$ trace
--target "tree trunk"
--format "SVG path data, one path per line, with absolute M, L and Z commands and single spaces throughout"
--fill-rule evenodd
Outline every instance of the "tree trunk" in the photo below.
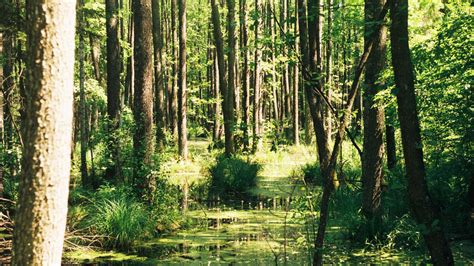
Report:
M 171 17 L 172 43 L 172 55 L 173 60 L 172 67 L 172 75 L 173 79 L 171 93 L 170 101 L 171 121 L 171 130 L 173 136 L 177 136 L 178 132 L 178 57 L 179 49 L 176 48 L 179 47 L 178 40 L 177 17 L 178 19 L 177 8 L 177 4 L 178 6 L 177 0 L 171 0 L 171 11 L 172 15 Z
M 216 0 L 211 0 L 212 11 L 213 31 L 216 47 L 218 67 L 219 77 L 218 75 L 221 94 L 222 94 L 223 102 L 224 125 L 225 145 L 225 152 L 228 157 L 234 152 L 234 142 L 232 129 L 233 123 L 233 101 L 228 101 L 233 98 L 227 96 L 233 92 L 229 88 L 225 69 L 224 52 L 224 47 L 223 40 L 220 23 L 219 12 Z
M 156 142 L 158 150 L 162 151 L 164 148 L 165 134 L 164 136 L 165 123 L 164 100 L 164 93 L 165 87 L 164 83 L 163 66 L 163 37 L 161 23 L 161 11 L 160 0 L 152 0 L 153 33 L 154 59 L 154 76 L 155 104 L 156 130 Z
M 79 45 L 78 49 L 79 65 L 79 83 L 80 95 L 79 106 L 80 126 L 81 168 L 81 180 L 84 187 L 92 187 L 92 181 L 88 173 L 87 163 L 88 139 L 87 116 L 85 94 L 85 72 L 84 65 L 85 57 L 84 55 L 85 51 L 84 45 L 85 23 L 84 10 L 83 12 L 84 4 L 84 0 L 80 0 L 79 27 Z
M 332 64 L 333 66 L 332 57 L 332 21 L 333 17 L 332 13 L 333 5 L 333 0 L 327 0 L 326 5 L 327 3 L 327 26 L 326 49 L 326 80 L 325 80 L 327 88 L 327 97 L 329 102 L 333 101 L 332 100 L 333 87 L 332 72 Z M 332 131 L 332 117 L 330 109 L 327 105 L 324 109 L 325 110 L 327 131 L 328 133 L 328 139 L 331 143 Z
M 243 101 L 243 114 L 244 146 L 244 150 L 248 151 L 249 141 L 249 136 L 250 114 L 250 77 L 249 60 L 250 54 L 248 47 L 247 16 L 247 5 L 246 0 L 240 0 L 240 21 L 241 29 L 240 27 L 241 39 L 241 47 L 243 50 L 243 69 L 242 73 Z
M 387 159 L 387 166 L 389 170 L 393 170 L 397 164 L 396 151 L 395 133 L 395 129 L 392 125 L 388 124 L 386 124 L 386 139 Z
M 135 89 L 134 96 L 134 106 L 133 113 L 136 126 L 135 128 L 133 144 L 136 162 L 134 171 L 135 185 L 140 189 L 145 190 L 150 194 L 154 190 L 154 176 L 148 173 L 151 169 L 152 165 L 152 157 L 154 149 L 153 122 L 153 59 L 152 32 L 152 15 L 151 0 L 133 0 L 134 28 L 134 35 L 135 43 L 134 50 L 135 76 L 134 85 Z
M 259 35 L 261 30 L 262 24 L 260 17 L 262 16 L 262 9 L 261 5 L 260 0 L 255 0 L 255 9 L 256 15 L 254 24 L 255 42 L 254 65 L 255 68 L 254 73 L 253 88 L 254 86 L 253 112 L 253 149 L 252 147 L 253 153 L 257 151 L 261 148 L 262 144 L 260 124 L 261 122 L 261 92 L 260 88 L 261 84 L 261 67 L 260 63 L 261 59 L 261 51 L 259 47 L 260 42 Z
M 423 235 L 434 265 L 453 265 L 454 263 L 450 248 L 443 231 L 438 212 L 429 195 L 427 184 L 425 179 L 426 173 L 423 158 L 422 144 L 416 102 L 413 67 L 410 55 L 408 31 L 408 0 L 390 0 L 391 18 L 392 22 L 391 27 L 392 62 L 395 76 L 395 83 L 398 91 L 397 95 L 398 113 L 400 124 L 406 172 L 408 180 L 408 193 L 410 205 L 415 217 L 416 221 L 425 228 Z
M 69 186 L 71 141 L 73 109 L 74 33 L 76 1 L 72 0 L 51 0 L 49 1 L 26 1 L 28 51 L 27 70 L 27 81 L 29 92 L 26 99 L 25 112 L 25 121 L 23 129 L 24 143 L 19 197 L 15 225 L 12 265 L 60 265 L 62 256 L 63 240 L 66 224 L 68 192 Z
M 96 36 L 94 34 L 90 33 L 89 34 L 89 38 L 91 49 L 91 55 L 92 63 L 94 71 L 94 75 L 95 79 L 100 83 L 98 84 L 102 84 L 102 78 L 100 70 L 100 62 L 101 48 Z
M 4 97 L 3 90 L 0 85 L 1 92 L 0 90 L 0 150 L 4 150 L 5 146 L 4 145 L 4 107 L 3 109 L 4 101 Z M 4 185 L 4 167 L 3 161 L 0 165 L 0 197 L 3 197 Z M 0 55 L 3 56 L 3 33 L 0 33 Z M 3 64 L 0 64 L 0 84 L 3 84 Z
M 120 142 L 116 133 L 120 126 L 120 111 L 121 107 L 120 98 L 120 92 L 121 84 L 120 78 L 122 62 L 119 38 L 118 16 L 119 8 L 116 0 L 106 0 L 106 19 L 107 41 L 107 113 L 109 121 L 108 127 L 110 156 L 113 163 L 108 168 L 106 171 L 106 178 L 110 181 L 117 181 L 121 179 L 120 146 Z
M 298 146 L 299 144 L 299 72 L 298 65 L 296 62 L 293 68 L 293 104 L 292 102 L 293 108 L 292 112 L 293 118 L 293 141 L 294 145 Z M 297 36 L 299 35 L 298 23 L 295 23 L 294 30 L 294 35 Z M 297 2 L 295 1 L 296 5 L 295 6 L 295 15 L 297 22 L 298 20 Z M 299 45 L 299 41 L 297 37 L 295 40 L 295 46 L 297 49 Z
M 363 132 L 364 140 L 363 144 L 362 173 L 363 199 L 362 210 L 364 215 L 368 221 L 368 225 L 370 237 L 373 237 L 379 231 L 382 220 L 381 213 L 381 199 L 383 175 L 384 141 L 383 142 L 384 122 L 384 111 L 382 106 L 376 105 L 375 97 L 383 88 L 380 78 L 385 67 L 386 41 L 386 26 L 377 27 L 377 24 L 383 23 L 383 21 L 376 21 L 377 17 L 383 7 L 385 0 L 365 0 L 365 42 L 369 43 L 372 34 L 375 34 L 372 52 L 368 59 L 365 74 L 364 109 L 363 108 L 364 122 Z M 379 28 L 378 32 L 373 33 L 375 28 Z
M 234 92 L 238 90 L 235 85 L 236 75 L 235 71 L 236 59 L 236 29 L 235 12 L 236 14 L 235 5 L 235 0 L 227 0 L 227 6 L 228 10 L 227 15 L 228 46 L 228 87 L 226 95 L 227 99 L 226 109 L 224 110 L 227 114 L 226 128 L 228 127 L 233 140 L 233 129 L 235 122 L 234 106 L 235 102 L 233 97 L 238 95 Z M 234 153 L 235 147 L 228 147 L 227 142 L 226 143 L 226 155 L 228 156 Z M 230 144 L 235 145 L 234 140 Z
M 183 160 L 187 160 L 188 155 L 187 138 L 187 119 L 186 115 L 187 111 L 187 86 L 186 75 L 187 71 L 186 64 L 186 0 L 178 0 L 179 34 L 179 59 L 178 82 L 178 151 L 180 156 Z

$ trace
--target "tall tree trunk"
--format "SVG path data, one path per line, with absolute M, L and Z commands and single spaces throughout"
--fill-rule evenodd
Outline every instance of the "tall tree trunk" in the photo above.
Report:
M 395 130 L 394 126 L 387 123 L 386 126 L 386 139 L 387 159 L 387 166 L 389 170 L 393 170 L 395 167 L 397 163 L 396 152 L 395 131 Z
M 72 0 L 60 0 L 40 1 L 26 1 L 28 51 L 27 70 L 27 81 L 29 92 L 26 99 L 25 112 L 25 121 L 23 131 L 24 141 L 20 190 L 15 224 L 12 265 L 60 265 L 62 256 L 63 240 L 66 224 L 68 192 L 69 186 L 71 141 L 73 109 L 74 33 L 76 1 Z
M 238 96 L 234 92 L 239 89 L 235 87 L 236 72 L 235 74 L 236 54 L 236 29 L 235 12 L 236 14 L 235 5 L 235 0 L 227 0 L 227 6 L 228 10 L 227 15 L 228 46 L 228 87 L 226 95 L 227 99 L 226 109 L 223 111 L 227 113 L 226 129 L 228 127 L 233 140 L 233 129 L 235 122 L 234 106 L 235 102 L 234 100 L 234 96 Z M 226 144 L 225 151 L 228 156 L 234 153 L 235 146 L 229 147 L 227 141 Z M 234 145 L 234 141 L 228 143 Z
M 308 0 L 308 27 L 312 27 L 312 30 L 308 30 L 308 57 L 309 69 L 311 77 L 307 77 L 305 84 L 306 95 L 313 123 L 316 139 L 319 160 L 322 173 L 327 172 L 330 156 L 330 150 L 328 137 L 328 133 L 325 127 L 321 96 L 318 96 L 316 91 L 323 91 L 322 80 L 321 75 L 322 71 L 321 44 L 321 30 L 322 30 L 320 18 L 321 13 L 320 0 Z M 331 185 L 337 186 L 337 179 L 332 176 L 326 185 L 332 186 Z
M 179 154 L 183 160 L 187 160 L 188 155 L 187 138 L 187 119 L 186 115 L 187 111 L 187 89 L 186 72 L 187 74 L 186 61 L 186 0 L 178 0 L 179 34 L 179 59 L 178 82 L 178 146 L 178 150 Z
M 79 65 L 79 83 L 80 95 L 79 106 L 80 126 L 81 168 L 81 180 L 84 187 L 92 187 L 92 181 L 88 173 L 87 163 L 88 139 L 87 116 L 85 93 L 85 74 L 84 63 L 85 59 L 84 52 L 85 54 L 84 39 L 85 29 L 84 4 L 84 0 L 80 0 L 79 27 L 79 45 L 78 49 Z
M 364 113 L 364 134 L 362 165 L 363 200 L 362 209 L 364 215 L 368 221 L 369 233 L 371 237 L 379 231 L 382 220 L 381 213 L 381 201 L 383 174 L 384 143 L 383 139 L 384 125 L 384 111 L 382 106 L 376 105 L 375 98 L 378 92 L 383 89 L 383 85 L 380 79 L 385 65 L 386 43 L 386 27 L 377 25 L 385 22 L 376 20 L 384 5 L 385 0 L 365 0 L 365 44 L 369 43 L 372 36 L 374 34 L 374 42 L 371 54 L 367 61 L 365 76 L 364 107 L 363 111 Z M 373 31 L 378 28 L 378 32 Z
M 278 99 L 276 79 L 275 58 L 276 49 L 275 48 L 275 40 L 274 17 L 274 13 L 273 6 L 271 1 L 267 1 L 267 8 L 268 26 L 269 34 L 271 39 L 270 46 L 270 51 L 269 49 L 271 64 L 271 78 L 272 96 L 272 100 L 274 115 L 274 119 L 277 125 L 276 131 L 278 132 L 280 131 L 279 110 Z M 283 92 L 286 90 L 282 90 Z
M 243 101 L 243 116 L 244 144 L 244 150 L 248 150 L 249 142 L 249 136 L 250 114 L 250 82 L 249 53 L 248 44 L 247 19 L 248 21 L 247 12 L 247 5 L 246 0 L 240 0 L 240 21 L 241 29 L 240 27 L 241 39 L 241 47 L 243 51 L 243 69 L 242 73 Z
M 5 146 L 4 145 L 4 107 L 3 109 L 4 101 L 4 97 L 3 90 L 0 86 L 0 150 L 4 150 Z M 3 161 L 0 165 L 0 197 L 3 197 L 4 187 L 4 170 L 5 164 L 4 166 Z M 3 33 L 0 33 L 0 54 L 2 57 L 4 52 L 3 49 Z M 3 64 L 0 64 L 0 84 L 3 84 Z
M 332 75 L 332 64 L 333 66 L 332 57 L 332 45 L 333 47 L 332 39 L 332 35 L 333 5 L 333 0 L 327 0 L 326 4 L 327 6 L 327 25 L 326 48 L 326 80 L 325 80 L 327 88 L 327 98 L 330 103 L 332 101 L 333 87 L 332 89 L 333 84 Z M 325 106 L 326 123 L 328 135 L 328 140 L 331 141 L 332 133 L 332 118 L 329 106 Z
M 214 85 L 213 95 L 215 102 L 213 106 L 214 111 L 214 115 L 213 120 L 214 120 L 213 135 L 213 139 L 216 143 L 217 142 L 221 140 L 221 117 L 220 98 L 221 100 L 220 93 L 221 86 L 220 83 L 219 68 L 217 54 L 216 50 L 214 48 L 213 53 L 213 87 Z
M 426 174 L 423 159 L 422 143 L 418 116 L 416 102 L 413 67 L 410 55 L 408 31 L 408 0 L 390 0 L 391 18 L 392 22 L 391 27 L 392 62 L 395 76 L 395 83 L 398 91 L 397 95 L 398 113 L 400 124 L 406 172 L 408 180 L 408 193 L 410 205 L 415 217 L 416 221 L 427 229 L 422 233 L 426 243 L 434 265 L 453 265 L 454 263 L 451 250 L 447 241 L 440 223 L 438 212 L 429 195 L 427 184 L 425 178 Z
M 128 40 L 130 46 L 132 54 L 128 58 L 126 64 L 126 76 L 125 80 L 124 101 L 124 105 L 129 106 L 133 110 L 133 98 L 134 86 L 135 72 L 134 65 L 135 65 L 133 53 L 135 49 L 134 24 L 134 15 L 132 12 L 129 19 Z M 130 10 L 132 5 L 134 4 L 130 0 Z
M 165 7 L 160 6 L 161 0 L 152 0 L 153 33 L 154 59 L 154 76 L 155 104 L 156 130 L 156 142 L 157 146 L 160 151 L 164 149 L 165 133 L 165 122 L 164 99 L 164 92 L 165 88 L 163 70 L 164 63 L 163 62 L 163 38 L 161 22 L 161 8 Z
M 177 0 L 171 0 L 171 20 L 172 42 L 172 52 L 173 56 L 172 71 L 173 80 L 172 85 L 170 101 L 171 119 L 171 129 L 173 136 L 177 136 L 178 132 L 178 54 L 179 52 L 177 20 L 178 18 L 177 10 L 178 6 Z
M 261 31 L 262 23 L 260 18 L 262 15 L 262 9 L 261 5 L 260 0 L 255 0 L 255 10 L 256 14 L 254 24 L 255 43 L 254 62 L 254 74 L 253 85 L 254 89 L 253 108 L 253 147 L 252 149 L 254 153 L 260 149 L 262 144 L 260 123 L 262 119 L 261 114 L 261 106 L 262 108 L 261 97 L 261 67 L 260 63 L 261 59 L 261 51 L 259 47 L 260 43 L 260 39 L 259 35 Z
M 216 46 L 217 58 L 218 66 L 220 91 L 221 91 L 223 102 L 224 125 L 225 145 L 225 152 L 228 157 L 234 152 L 234 139 L 232 130 L 233 122 L 233 101 L 228 101 L 233 98 L 227 96 L 233 92 L 229 88 L 227 77 L 225 69 L 224 52 L 224 47 L 222 33 L 220 23 L 219 11 L 217 5 L 216 0 L 211 0 L 212 13 L 213 29 L 213 33 Z
M 116 181 L 121 179 L 120 146 L 120 142 L 116 133 L 120 126 L 120 111 L 121 107 L 120 96 L 120 89 L 121 87 L 120 78 L 122 62 L 121 55 L 121 51 L 119 39 L 119 24 L 118 16 L 119 8 L 116 0 L 106 0 L 106 20 L 107 42 L 107 113 L 109 121 L 108 127 L 109 143 L 112 165 L 108 166 L 106 173 L 106 178 L 111 181 Z
M 293 118 L 293 141 L 294 145 L 299 146 L 299 72 L 298 65 L 296 62 L 293 67 L 293 104 L 292 102 L 293 108 L 292 112 Z M 299 33 L 298 24 L 296 21 L 294 28 L 294 36 L 298 36 Z M 295 1 L 295 15 L 297 22 L 298 20 L 297 1 Z M 295 43 L 295 48 L 298 49 L 299 44 L 299 40 L 300 39 L 296 38 Z
M 152 31 L 152 15 L 151 0 L 133 0 L 134 28 L 134 37 L 135 41 L 134 53 L 135 73 L 134 88 L 135 86 L 134 99 L 134 106 L 133 113 L 136 126 L 133 139 L 134 156 L 136 161 L 134 172 L 135 184 L 138 188 L 147 191 L 150 195 L 154 188 L 154 176 L 147 173 L 151 170 L 152 164 L 152 157 L 154 149 L 153 122 L 153 60 Z

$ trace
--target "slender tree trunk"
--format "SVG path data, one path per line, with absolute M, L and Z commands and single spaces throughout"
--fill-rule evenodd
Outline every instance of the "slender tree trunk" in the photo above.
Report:
M 2 87 L 0 86 L 1 91 L 0 92 L 0 150 L 4 150 L 5 146 L 4 145 L 4 107 L 3 109 L 4 101 L 4 96 Z M 0 197 L 3 197 L 4 187 L 4 168 L 5 166 L 2 161 L 2 163 L 0 163 Z M 3 33 L 0 33 L 0 56 L 3 56 L 4 51 L 3 50 Z M 3 64 L 0 64 L 0 84 L 3 84 Z
M 270 57 L 272 69 L 271 76 L 272 98 L 273 109 L 275 122 L 278 124 L 276 129 L 278 133 L 280 130 L 279 111 L 278 99 L 276 79 L 275 58 L 276 49 L 275 48 L 275 39 L 274 18 L 274 13 L 273 6 L 271 1 L 267 1 L 267 10 L 268 22 L 268 27 L 270 34 L 271 41 L 270 46 Z M 285 92 L 285 89 L 281 91 Z
M 216 143 L 217 142 L 221 140 L 221 126 L 220 122 L 221 120 L 221 116 L 220 99 L 221 101 L 220 92 L 221 87 L 220 83 L 219 68 L 218 64 L 217 53 L 215 49 L 213 51 L 213 81 L 214 87 L 213 94 L 215 102 L 213 108 L 214 106 L 214 118 L 213 139 Z
M 364 125 L 363 130 L 364 140 L 363 145 L 362 168 L 363 201 L 362 208 L 363 213 L 368 221 L 368 225 L 370 237 L 378 233 L 382 221 L 381 212 L 381 200 L 383 176 L 384 140 L 383 142 L 384 122 L 384 111 L 382 106 L 376 105 L 375 98 L 378 93 L 384 88 L 380 78 L 385 67 L 386 41 L 386 27 L 376 25 L 384 22 L 376 20 L 384 5 L 385 0 L 365 0 L 365 40 L 366 44 L 370 42 L 371 35 L 375 36 L 372 52 L 367 61 L 365 76 L 364 107 Z M 378 27 L 378 33 L 373 31 Z
M 292 112 L 293 118 L 293 141 L 294 145 L 298 146 L 299 144 L 299 70 L 297 62 L 293 67 L 293 104 L 292 102 L 293 108 Z M 298 24 L 296 21 L 294 28 L 294 36 L 298 36 L 299 33 Z M 295 1 L 295 15 L 297 22 L 298 20 L 297 1 Z M 300 39 L 296 38 L 295 43 L 295 47 L 298 48 L 299 44 L 299 40 Z
M 27 70 L 27 81 L 29 92 L 26 99 L 25 112 L 25 121 L 23 130 L 24 142 L 18 209 L 16 213 L 12 265 L 60 265 L 62 256 L 63 240 L 66 224 L 68 193 L 71 161 L 70 160 L 73 109 L 74 33 L 76 1 L 72 0 L 60 0 L 41 1 L 26 1 L 28 51 Z
M 84 187 L 92 187 L 92 181 L 88 173 L 87 162 L 88 140 L 87 117 L 85 93 L 85 73 L 84 64 L 85 58 L 84 53 L 85 48 L 84 47 L 85 21 L 83 7 L 84 9 L 84 0 L 80 0 L 79 37 L 78 58 L 79 56 L 79 83 L 80 95 L 79 106 L 80 126 L 81 168 L 81 180 Z
M 106 0 L 106 20 L 107 42 L 107 113 L 109 121 L 108 127 L 109 137 L 109 149 L 110 149 L 112 165 L 108 166 L 106 173 L 107 180 L 116 181 L 121 179 L 120 146 L 120 142 L 116 133 L 120 126 L 120 111 L 121 107 L 120 94 L 121 83 L 120 78 L 122 62 L 121 55 L 121 51 L 119 39 L 119 23 L 118 16 L 119 8 L 116 0 Z
M 249 136 L 250 114 L 250 82 L 249 53 L 248 44 L 247 19 L 248 21 L 247 12 L 247 5 L 246 0 L 240 0 L 240 14 L 241 36 L 241 47 L 243 50 L 243 69 L 242 73 L 243 99 L 243 104 L 244 142 L 244 150 L 248 150 L 249 144 Z
M 333 87 L 332 72 L 332 64 L 333 66 L 332 57 L 332 45 L 333 47 L 332 38 L 332 29 L 333 11 L 332 13 L 333 5 L 333 0 L 326 0 L 327 8 L 327 26 L 326 49 L 326 80 L 325 80 L 327 88 L 327 97 L 329 102 L 332 102 Z M 325 106 L 324 111 L 325 109 L 326 121 L 326 129 L 328 133 L 328 139 L 331 143 L 332 131 L 332 117 L 329 106 Z
M 171 120 L 171 129 L 173 136 L 177 136 L 178 132 L 178 55 L 179 51 L 177 21 L 178 17 L 177 6 L 178 5 L 177 0 L 171 0 L 171 17 L 172 43 L 172 51 L 173 57 L 172 72 L 173 80 L 170 100 Z
M 133 96 L 134 88 L 135 70 L 134 65 L 135 67 L 134 57 L 133 53 L 135 49 L 134 24 L 134 16 L 132 12 L 129 19 L 128 40 L 132 53 L 127 59 L 126 68 L 125 88 L 124 93 L 124 105 L 129 106 L 133 110 Z M 130 1 L 130 7 L 134 4 Z M 132 9 L 132 7 L 129 8 Z
M 178 82 L 178 149 L 180 157 L 184 160 L 187 160 L 188 155 L 187 138 L 187 119 L 186 115 L 187 111 L 187 88 L 186 73 L 187 73 L 186 62 L 186 0 L 178 0 L 179 34 L 179 59 Z
M 213 30 L 216 47 L 219 76 L 218 75 L 219 80 L 220 90 L 222 95 L 223 101 L 224 126 L 225 144 L 225 152 L 228 157 L 234 152 L 234 141 L 232 129 L 233 125 L 233 103 L 232 98 L 227 95 L 232 94 L 232 90 L 229 89 L 228 84 L 227 77 L 225 69 L 224 52 L 224 47 L 223 40 L 220 23 L 219 12 L 216 0 L 211 0 L 212 12 Z
M 136 160 L 134 172 L 135 184 L 138 188 L 146 190 L 150 196 L 154 188 L 154 176 L 147 173 L 151 170 L 152 164 L 152 157 L 154 149 L 153 120 L 153 60 L 152 31 L 152 13 L 151 0 L 133 0 L 134 28 L 134 33 L 135 45 L 134 50 L 135 76 L 134 85 L 135 89 L 134 96 L 134 106 L 133 113 L 136 126 L 133 143 L 135 160 Z
M 164 136 L 165 124 L 164 99 L 164 93 L 165 87 L 164 83 L 163 66 L 163 38 L 161 22 L 161 7 L 160 6 L 161 0 L 152 0 L 153 33 L 154 55 L 154 79 L 155 101 L 156 132 L 156 142 L 158 150 L 162 151 L 164 148 L 165 134 Z
M 260 0 L 255 0 L 255 11 L 257 14 L 255 18 L 254 24 L 255 42 L 254 65 L 254 76 L 253 85 L 254 89 L 253 108 L 253 147 L 252 149 L 254 153 L 260 149 L 262 144 L 260 124 L 261 122 L 261 92 L 260 88 L 261 84 L 261 67 L 260 63 L 261 59 L 261 51 L 259 47 L 260 42 L 259 35 L 261 30 L 262 24 L 260 17 L 262 16 L 262 9 L 261 5 Z
M 102 84 L 102 78 L 100 70 L 100 62 L 101 48 L 96 36 L 94 34 L 90 33 L 89 34 L 89 38 L 91 49 L 91 55 L 92 63 L 94 71 L 94 75 L 95 79 L 100 83 L 98 84 Z
M 391 41 L 392 61 L 395 77 L 395 83 L 398 91 L 397 95 L 398 113 L 400 124 L 406 172 L 408 180 L 408 195 L 411 208 L 418 223 L 427 229 L 422 233 L 426 243 L 434 265 L 453 265 L 454 263 L 451 250 L 444 234 L 438 213 L 438 211 L 431 200 L 425 178 L 426 174 L 423 159 L 422 142 L 421 138 L 419 121 L 417 111 L 413 67 L 410 55 L 408 31 L 408 0 L 390 0 L 391 18 L 392 22 L 391 27 Z
M 237 96 L 234 92 L 238 90 L 235 85 L 236 73 L 235 74 L 236 56 L 236 25 L 235 16 L 236 12 L 235 7 L 235 0 L 227 0 L 227 6 L 228 10 L 227 15 L 228 46 L 229 53 L 228 54 L 228 89 L 226 94 L 227 100 L 227 105 L 226 110 L 224 110 L 227 114 L 227 121 L 225 121 L 230 132 L 233 136 L 233 128 L 235 124 L 234 103 L 235 105 L 234 97 Z M 228 147 L 227 142 L 226 143 L 226 154 L 230 155 L 234 153 L 235 147 Z M 234 140 L 229 144 L 235 145 Z
M 387 159 L 387 166 L 389 170 L 393 170 L 397 164 L 396 151 L 395 133 L 395 129 L 392 125 L 388 124 L 386 124 L 386 139 Z

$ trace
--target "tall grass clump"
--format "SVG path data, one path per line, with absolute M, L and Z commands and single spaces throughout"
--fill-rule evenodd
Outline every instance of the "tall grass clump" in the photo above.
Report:
M 262 169 L 262 167 L 259 163 L 246 160 L 239 157 L 230 157 L 218 156 L 214 165 L 213 163 L 209 168 L 210 180 L 210 194 L 215 195 L 219 195 L 222 197 L 229 197 L 242 196 L 246 195 L 249 189 L 255 187 L 257 183 L 259 173 Z
M 131 192 L 124 188 L 118 188 L 105 186 L 100 188 L 93 196 L 94 200 L 87 205 L 89 215 L 85 220 L 93 232 L 103 237 L 103 243 L 105 247 L 114 248 L 121 250 L 126 250 L 130 249 L 134 242 L 151 236 L 153 230 L 146 206 L 135 198 Z

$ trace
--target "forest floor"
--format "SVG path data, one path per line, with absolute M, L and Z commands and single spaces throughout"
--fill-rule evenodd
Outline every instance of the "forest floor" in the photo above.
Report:
M 312 198 L 301 182 L 295 181 L 294 174 L 303 165 L 316 159 L 315 151 L 304 147 L 289 147 L 276 152 L 265 152 L 257 153 L 254 158 L 263 165 L 257 185 L 251 192 L 255 197 L 251 201 L 222 202 L 218 199 L 203 204 L 201 199 L 190 199 L 190 209 L 186 214 L 196 226 L 138 244 L 129 254 L 82 249 L 66 253 L 65 257 L 67 261 L 81 263 L 103 262 L 132 265 L 165 264 L 205 265 L 216 264 L 231 264 L 264 265 L 275 264 L 310 265 L 310 249 L 314 223 L 307 223 L 308 219 L 304 219 L 298 205 L 307 198 Z M 346 236 L 347 230 L 341 227 L 339 217 L 331 217 L 326 238 L 325 262 L 338 263 L 346 262 L 353 263 L 418 263 L 427 261 L 427 257 L 419 252 L 380 249 L 376 251 L 371 251 L 359 245 L 353 246 Z M 173 161 L 163 164 L 169 175 L 170 181 L 180 185 L 187 181 L 191 185 L 205 178 L 205 168 L 210 162 L 210 154 L 207 150 L 209 143 L 205 141 L 192 141 L 189 149 L 193 157 L 188 163 L 180 163 Z M 453 248 L 459 261 L 474 262 L 474 244 L 466 241 L 454 243 Z M 317 212 L 308 214 L 317 217 Z

